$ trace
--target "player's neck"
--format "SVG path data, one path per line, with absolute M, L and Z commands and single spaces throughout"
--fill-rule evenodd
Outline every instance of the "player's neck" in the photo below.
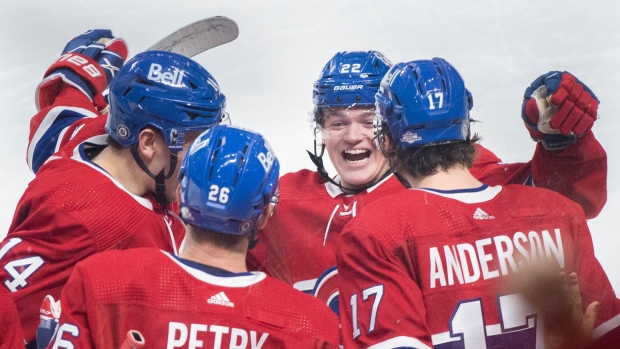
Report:
M 179 255 L 182 258 L 226 270 L 235 273 L 247 272 L 246 261 L 247 248 L 247 243 L 241 243 L 237 245 L 224 248 L 208 242 L 203 241 L 199 242 L 191 238 L 190 234 L 187 234 L 181 251 Z
M 405 175 L 406 180 L 408 181 L 412 188 L 425 188 L 443 190 L 453 190 L 477 188 L 484 184 L 479 181 L 470 173 L 468 169 L 462 166 L 455 166 L 446 171 L 440 170 L 435 174 L 423 177 L 414 177 L 407 175 Z
M 139 196 L 143 196 L 150 191 L 145 184 L 150 178 L 144 178 L 148 175 L 142 171 L 136 163 L 128 149 L 118 149 L 108 146 L 99 153 L 92 161 L 103 169 L 123 186 L 126 190 L 135 195 Z

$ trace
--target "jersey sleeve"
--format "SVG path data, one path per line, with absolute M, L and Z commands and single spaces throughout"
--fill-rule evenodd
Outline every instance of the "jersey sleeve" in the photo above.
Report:
M 92 297 L 94 290 L 88 290 L 88 276 L 84 269 L 78 264 L 64 287 L 60 298 L 61 312 L 57 333 L 47 348 L 95 348 L 95 338 L 92 337 L 92 333 L 96 332 L 96 317 L 91 316 L 93 312 L 89 308 L 96 304 Z
M 600 212 L 607 201 L 607 154 L 591 131 L 581 139 L 563 150 L 557 151 L 546 150 L 539 142 L 531 162 L 531 173 L 533 186 L 546 188 L 559 193 L 581 205 L 587 218 L 595 218 Z
M 337 256 L 337 264 L 340 281 L 340 315 L 342 330 L 342 339 L 345 347 L 400 348 L 409 348 L 424 349 L 432 347 L 431 337 L 426 320 L 426 312 L 421 290 L 414 280 L 416 276 L 411 275 L 406 266 L 396 255 L 385 249 L 381 242 L 374 238 L 369 230 L 373 228 L 357 220 L 346 226 L 338 243 Z
M 599 214 L 606 202 L 607 192 L 607 157 L 605 151 L 590 131 L 584 138 L 564 149 L 557 151 L 551 151 L 544 148 L 541 144 L 537 144 L 536 149 L 531 161 L 523 163 L 504 163 L 494 154 L 483 146 L 477 145 L 478 156 L 471 170 L 472 174 L 481 181 L 490 185 L 522 184 L 545 188 L 559 193 L 580 204 L 588 218 L 594 218 Z
M 575 242 L 575 270 L 579 279 L 579 287 L 581 292 L 583 308 L 584 309 L 591 303 L 596 301 L 600 302 L 598 309 L 593 336 L 596 342 L 595 348 L 616 348 L 620 337 L 620 301 L 617 297 L 607 276 L 599 262 L 595 257 L 593 245 L 590 232 L 584 217 L 580 209 L 576 208 L 574 215 L 577 227 L 575 231 L 579 232 L 574 236 Z
M 17 308 L 12 298 L 8 292 L 3 289 L 0 289 L 0 327 L 4 333 L 0 337 L 0 348 L 24 348 L 24 336 L 21 327 Z
M 27 163 L 31 170 L 36 174 L 39 168 L 47 159 L 66 145 L 70 141 L 75 140 L 79 143 L 95 135 L 105 134 L 104 126 L 108 114 L 100 114 L 93 100 L 78 88 L 53 75 L 44 79 L 39 85 L 36 92 L 38 112 L 30 119 L 29 143 L 27 150 Z M 99 95 L 97 100 L 104 98 Z M 95 123 L 96 127 L 91 126 Z

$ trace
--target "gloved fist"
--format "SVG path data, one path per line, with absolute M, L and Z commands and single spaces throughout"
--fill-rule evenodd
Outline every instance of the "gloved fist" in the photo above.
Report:
M 64 48 L 61 57 L 45 72 L 45 78 L 38 87 L 37 98 L 39 110 L 52 103 L 59 90 L 59 80 L 81 91 L 91 99 L 97 108 L 101 109 L 107 105 L 101 94 L 107 87 L 116 73 L 121 69 L 128 54 L 127 45 L 123 39 L 113 37 L 110 30 L 97 29 L 89 31 L 72 39 Z
M 591 128 L 596 119 L 599 100 L 588 87 L 568 72 L 551 71 L 538 77 L 525 91 L 522 109 L 522 117 L 531 136 L 536 141 L 540 141 L 545 148 L 552 150 L 562 149 L 575 142 L 579 137 L 583 137 Z
M 60 301 L 55 301 L 51 295 L 46 295 L 40 309 L 40 321 L 36 333 L 37 348 L 42 349 L 47 347 L 55 336 L 57 331 L 61 309 Z
M 107 82 L 106 87 L 110 83 L 115 74 L 119 71 L 128 55 L 128 49 L 125 41 L 121 38 L 113 38 L 111 30 L 99 29 L 94 30 L 90 30 L 83 34 L 78 36 L 69 42 L 62 51 L 63 55 L 69 53 L 78 53 L 91 58 L 96 61 L 106 74 Z

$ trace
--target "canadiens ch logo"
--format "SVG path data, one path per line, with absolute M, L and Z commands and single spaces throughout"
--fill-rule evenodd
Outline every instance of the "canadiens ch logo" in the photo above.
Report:
M 323 301 L 335 314 L 339 316 L 339 301 L 338 272 L 335 265 L 334 267 L 328 269 L 318 278 L 312 293 L 315 297 Z

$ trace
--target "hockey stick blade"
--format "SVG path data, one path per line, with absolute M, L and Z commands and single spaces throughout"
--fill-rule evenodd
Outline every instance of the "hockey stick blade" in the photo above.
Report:
M 239 31 L 238 27 L 235 21 L 226 17 L 219 16 L 215 16 L 200 20 L 179 29 L 151 46 L 146 50 L 159 50 L 172 52 L 181 54 L 187 57 L 193 57 L 205 51 L 232 41 L 238 37 Z

